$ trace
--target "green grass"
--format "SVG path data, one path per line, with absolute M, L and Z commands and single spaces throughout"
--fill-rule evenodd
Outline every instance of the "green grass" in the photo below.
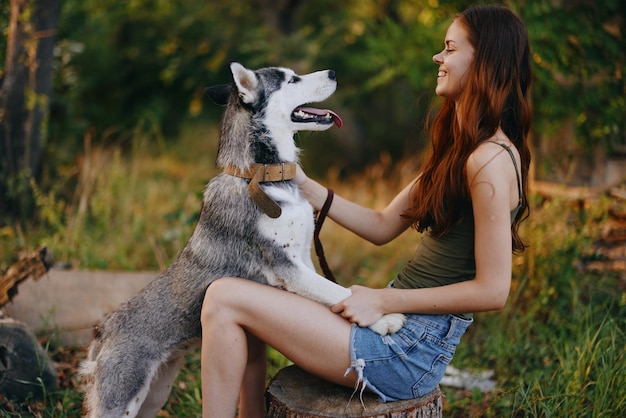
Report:
M 544 200 L 534 195 L 531 219 L 525 224 L 523 234 L 530 247 L 523 254 L 514 256 L 514 278 L 509 302 L 503 311 L 476 314 L 476 320 L 458 349 L 453 366 L 464 369 L 490 369 L 496 372 L 497 390 L 487 394 L 443 387 L 446 398 L 445 417 L 626 417 L 626 312 L 625 273 L 590 273 L 580 269 L 581 260 L 597 257 L 592 249 L 607 216 L 609 206 L 626 204 L 604 198 L 588 202 L 583 208 L 557 199 Z M 40 214 L 37 224 L 0 228 L 0 270 L 7 267 L 19 249 L 31 249 L 48 244 L 58 261 L 71 263 L 74 268 L 121 270 L 159 270 L 171 263 L 190 235 L 198 212 L 203 185 L 216 173 L 214 166 L 216 148 L 215 131 L 201 126 L 189 126 L 176 144 L 165 144 L 158 134 L 137 134 L 134 148 L 125 151 L 85 145 L 85 152 L 72 165 L 58 168 L 59 177 L 38 186 Z M 328 221 L 321 233 L 328 261 L 340 282 L 383 287 L 411 255 L 420 237 L 411 230 L 389 245 L 376 248 Z M 412 161 L 394 164 L 383 157 L 362 173 L 349 179 L 341 179 L 331 168 L 323 181 L 339 194 L 368 206 L 381 207 L 414 176 L 416 168 Z M 47 395 L 43 401 L 17 404 L 0 399 L 0 417 L 77 417 L 82 400 L 73 362 L 85 355 L 80 348 L 50 346 L 50 353 L 60 366 L 62 387 Z M 192 417 L 200 415 L 200 366 L 198 353 L 189 355 L 161 417 Z M 268 378 L 288 362 L 281 355 L 271 350 Z

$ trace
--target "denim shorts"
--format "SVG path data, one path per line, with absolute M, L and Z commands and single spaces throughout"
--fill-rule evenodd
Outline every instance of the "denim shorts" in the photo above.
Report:
M 352 324 L 350 344 L 351 365 L 346 374 L 353 370 L 358 376 L 357 388 L 361 385 L 361 391 L 366 388 L 378 395 L 382 402 L 417 398 L 432 392 L 440 382 L 462 336 L 473 320 L 466 320 L 454 315 L 445 314 L 441 315 L 407 314 L 407 323 L 398 331 L 392 335 L 382 336 L 368 329 Z

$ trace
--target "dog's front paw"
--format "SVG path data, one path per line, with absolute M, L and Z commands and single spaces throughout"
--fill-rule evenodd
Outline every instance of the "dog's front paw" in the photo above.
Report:
M 406 318 L 404 314 L 395 313 L 393 314 L 387 314 L 385 315 L 375 323 L 368 327 L 378 334 L 383 335 L 392 334 L 396 332 L 403 326 L 406 321 Z

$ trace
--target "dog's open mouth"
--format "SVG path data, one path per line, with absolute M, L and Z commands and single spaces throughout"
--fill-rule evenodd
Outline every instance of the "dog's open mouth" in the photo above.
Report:
M 311 122 L 323 124 L 330 124 L 334 123 L 339 129 L 342 126 L 343 122 L 339 115 L 330 110 L 304 107 L 298 107 L 291 113 L 291 121 L 298 123 L 307 123 Z

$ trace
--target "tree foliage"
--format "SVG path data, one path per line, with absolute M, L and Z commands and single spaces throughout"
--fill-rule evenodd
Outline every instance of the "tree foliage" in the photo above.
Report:
M 589 158 L 599 151 L 616 156 L 626 156 L 626 82 L 624 73 L 626 69 L 626 32 L 626 3 L 621 0 L 604 0 L 600 2 L 581 0 L 566 2 L 538 0 L 529 2 L 520 2 L 522 15 L 527 23 L 534 55 L 535 69 L 535 92 L 534 96 L 537 137 L 546 143 L 559 136 L 559 131 L 568 131 L 565 145 L 559 141 L 543 145 L 551 154 L 544 157 L 568 158 L 576 150 Z
M 305 158 L 345 168 L 358 168 L 385 152 L 397 159 L 408 150 L 418 150 L 424 145 L 423 126 L 429 109 L 433 105 L 436 68 L 430 57 L 442 47 L 443 35 L 454 13 L 476 2 L 458 0 L 319 0 L 312 2 L 297 0 L 201 1 L 197 0 L 64 0 L 57 46 L 57 66 L 51 116 L 49 151 L 72 159 L 87 135 L 95 141 L 130 142 L 134 129 L 153 129 L 173 138 L 183 122 L 199 115 L 215 120 L 222 110 L 211 106 L 203 97 L 204 86 L 229 81 L 227 62 L 237 60 L 251 67 L 271 65 L 290 66 L 300 72 L 332 67 L 338 72 L 339 90 L 329 102 L 348 121 L 344 128 L 315 136 L 315 141 L 305 144 Z M 598 146 L 610 154 L 624 153 L 626 129 L 625 49 L 626 5 L 622 0 L 571 0 L 509 0 L 504 3 L 518 12 L 528 25 L 535 66 L 535 131 L 537 143 L 550 151 L 550 140 L 572 124 L 574 129 L 565 136 L 573 149 L 591 156 Z

